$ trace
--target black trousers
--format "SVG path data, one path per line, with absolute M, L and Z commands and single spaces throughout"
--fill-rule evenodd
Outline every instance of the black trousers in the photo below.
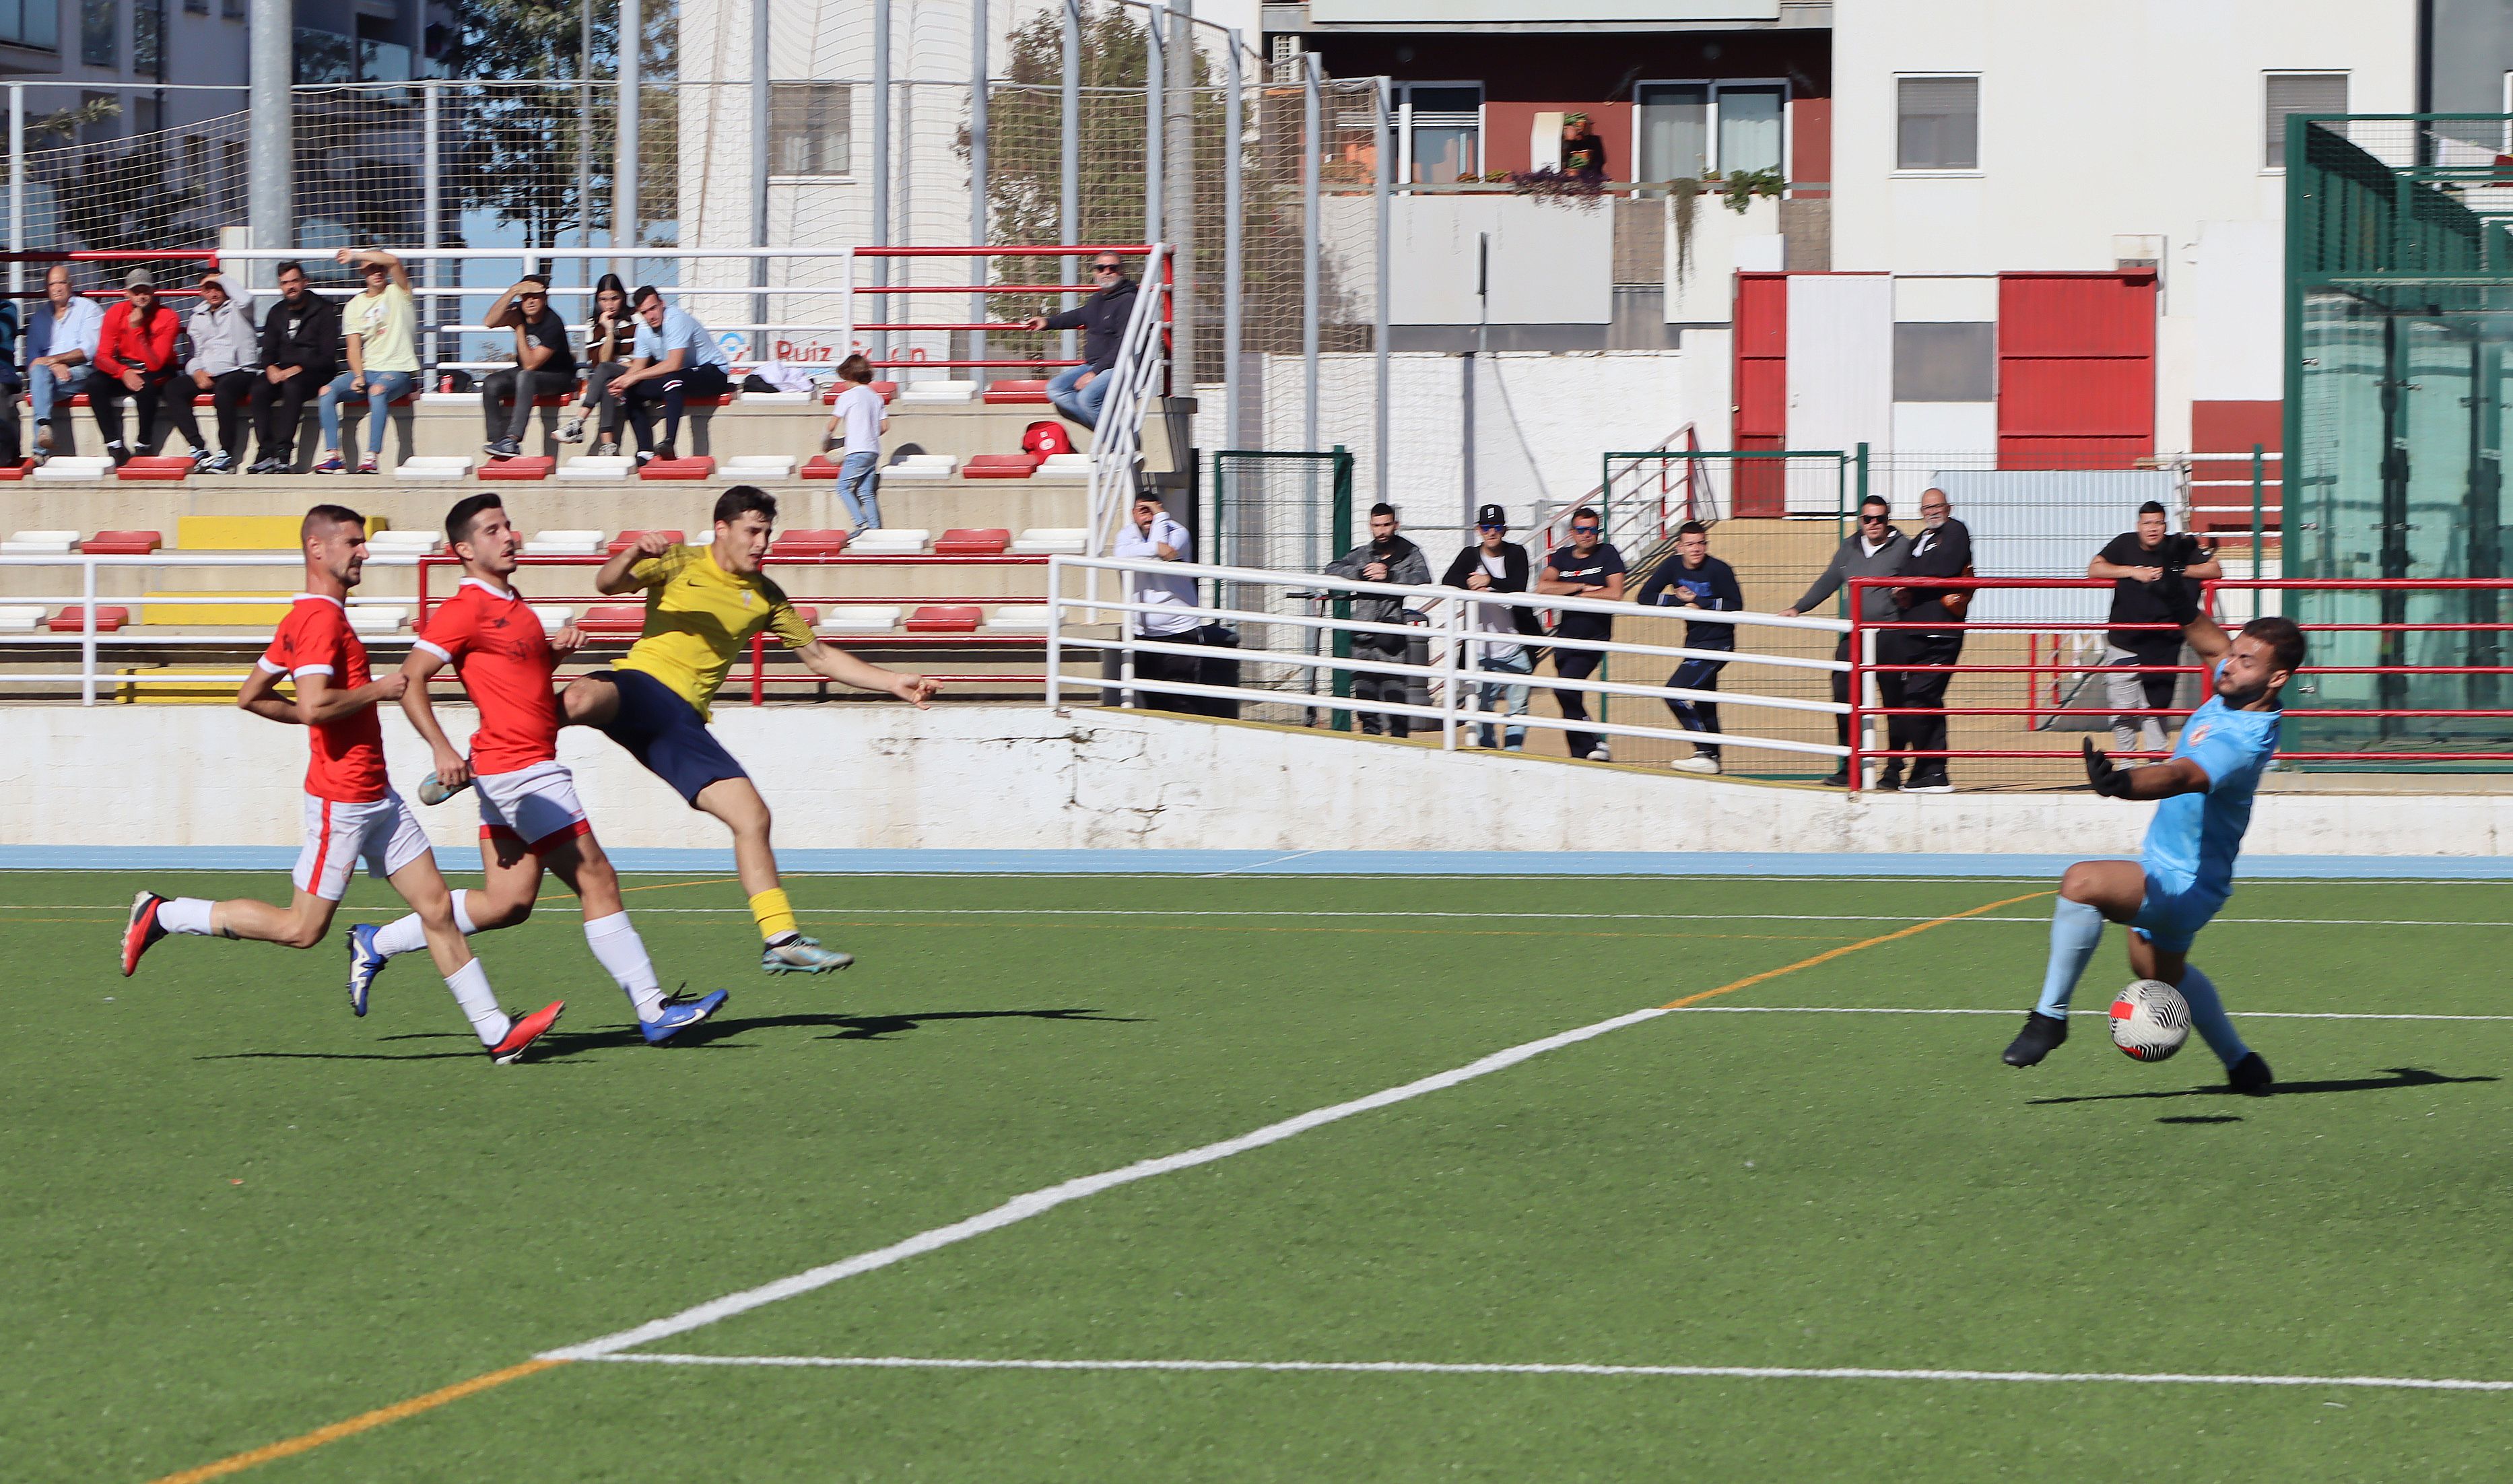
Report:
M 1400 672 L 1357 669 L 1351 672 L 1351 692 L 1355 700 L 1383 703 L 1404 704 L 1408 702 L 1410 677 Z M 1355 660 L 1376 659 L 1402 663 L 1407 652 L 1407 639 L 1393 635 L 1356 634 L 1351 648 Z M 1410 718 L 1404 714 L 1363 709 L 1355 709 L 1361 732 L 1368 736 L 1387 735 L 1402 739 L 1410 736 Z
M 304 369 L 284 381 L 273 383 L 265 374 L 255 374 L 250 398 L 259 456 L 294 464 L 296 440 L 302 421 L 304 405 L 318 395 L 332 378 Z
M 1888 746 L 1894 751 L 1943 751 L 1948 728 L 1942 711 L 1951 674 L 1912 674 L 1881 669 L 1877 675 L 1879 695 L 1886 707 L 1935 710 L 1936 714 L 1887 717 Z M 1879 664 L 1951 665 L 1958 661 L 1964 644 L 1961 629 L 1890 631 L 1878 637 Z M 1917 779 L 1942 775 L 1947 767 L 1943 757 L 1910 758 L 1911 772 Z M 1899 775 L 1904 759 L 1888 759 L 1887 772 Z
M 1133 697 L 1136 707 L 1200 715 L 1202 704 L 1201 698 L 1147 689 L 1162 683 L 1198 683 L 1201 662 L 1200 658 L 1136 650 L 1131 657 L 1137 685 Z M 1137 636 L 1149 641 L 1174 644 L 1193 644 L 1199 642 L 1193 630 L 1185 633 Z
M 1685 660 L 1665 682 L 1670 689 L 1716 692 L 1719 676 L 1729 662 L 1693 658 Z M 1717 734 L 1722 731 L 1719 706 L 1716 702 L 1684 701 L 1670 698 L 1666 703 L 1681 725 L 1688 731 Z M 1721 757 L 1721 745 L 1714 742 L 1696 742 L 1695 749 L 1699 755 L 1716 760 Z
M 239 368 L 214 377 L 211 391 L 219 450 L 240 460 L 245 452 L 246 405 L 256 382 L 261 380 L 258 372 Z M 178 396 L 169 400 L 169 415 L 174 427 L 184 432 L 197 448 L 206 447 L 200 437 L 190 396 Z
M 77 391 L 90 397 L 91 409 L 107 445 L 125 444 L 121 400 L 130 397 L 136 409 L 140 444 L 145 444 L 156 421 L 159 405 L 178 370 L 172 366 L 153 373 L 141 372 L 142 386 L 134 391 L 119 379 L 95 370 L 74 386 Z M 177 394 L 188 403 L 189 381 L 185 381 Z
M 543 395 L 564 396 L 575 389 L 574 372 L 528 371 L 510 367 L 490 375 L 484 382 L 482 395 L 486 435 L 492 441 L 507 437 L 520 443 L 529 431 L 536 398 Z
M 712 397 L 722 395 L 730 384 L 722 366 L 697 365 L 659 377 L 641 380 L 631 384 L 622 398 L 623 409 L 635 434 L 636 446 L 642 453 L 656 447 L 653 432 L 654 413 L 659 405 L 664 417 L 662 442 L 676 445 L 686 401 L 689 397 Z
M 1597 670 L 1604 657 L 1603 651 L 1567 648 L 1556 648 L 1553 652 L 1555 671 L 1559 678 L 1584 680 Z M 1589 720 L 1585 702 L 1586 691 L 1556 688 L 1553 693 L 1564 718 L 1573 721 Z M 1567 731 L 1565 735 L 1570 756 L 1583 759 L 1602 743 L 1601 735 L 1580 731 Z M 1583 634 L 1573 637 L 1592 637 Z

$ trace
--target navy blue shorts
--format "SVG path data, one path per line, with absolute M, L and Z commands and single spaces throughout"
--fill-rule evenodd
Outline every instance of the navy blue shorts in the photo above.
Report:
M 747 778 L 746 772 L 724 748 L 697 710 L 683 698 L 650 675 L 630 669 L 596 672 L 615 683 L 618 705 L 612 721 L 600 729 L 695 807 L 698 793 L 711 782 L 730 778 Z

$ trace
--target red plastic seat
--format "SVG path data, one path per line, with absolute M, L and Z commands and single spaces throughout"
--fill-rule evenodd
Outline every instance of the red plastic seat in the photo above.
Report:
M 531 456 L 505 460 L 493 460 L 478 467 L 477 477 L 484 480 L 539 480 L 548 478 L 555 468 L 556 459 L 546 456 Z
M 153 531 L 101 531 L 80 543 L 80 550 L 87 554 L 111 555 L 135 555 L 145 554 L 161 549 L 164 543 L 161 534 Z
M 600 637 L 635 637 L 642 633 L 647 610 L 643 604 L 594 605 L 576 620 L 578 626 L 589 635 Z
M 1050 401 L 1046 380 L 1009 380 L 994 381 L 987 386 L 982 395 L 982 402 L 989 404 L 1044 404 Z
M 56 633 L 75 633 L 84 631 L 84 605 L 72 605 L 64 608 L 49 621 L 49 628 Z M 96 628 L 99 632 L 112 632 L 128 624 L 130 615 L 126 607 L 100 607 L 97 614 Z
M 780 531 L 772 543 L 771 554 L 779 557 L 829 557 L 841 554 L 847 541 L 849 533 L 843 529 L 811 529 Z
M 677 544 L 686 542 L 686 533 L 680 530 L 645 531 L 630 530 L 621 532 L 610 540 L 605 548 L 605 556 L 614 556 L 635 543 L 638 538 L 649 534 L 661 535 Z
M 32 459 L 26 459 L 16 464 L 0 466 L 0 481 L 14 481 L 26 479 L 34 466 Z
M 535 396 L 533 405 L 537 408 L 562 407 L 574 400 L 576 394 L 572 392 L 560 394 L 544 394 Z
M 815 455 L 803 464 L 799 472 L 799 477 L 805 479 L 836 479 L 841 471 L 840 464 L 821 455 Z
M 1026 454 L 991 454 L 973 456 L 960 467 L 964 478 L 1030 478 L 1043 461 L 1039 458 Z
M 885 404 L 895 401 L 898 394 L 898 382 L 891 381 L 875 381 L 868 383 L 880 396 Z M 821 398 L 824 405 L 833 405 L 843 386 L 832 386 Z
M 193 470 L 193 460 L 180 457 L 153 456 L 134 458 L 117 469 L 116 478 L 129 481 L 180 481 Z
M 737 393 L 729 391 L 722 394 L 706 397 L 686 397 L 684 404 L 685 408 L 718 408 L 726 405 L 736 398 Z
M 902 626 L 908 633 L 975 633 L 981 620 L 981 609 L 974 605 L 929 605 L 915 608 Z
M 667 461 L 658 459 L 649 461 L 638 470 L 638 477 L 644 480 L 700 481 L 713 477 L 716 461 L 710 457 L 689 457 Z
M 1012 540 L 1011 530 L 998 528 L 964 528 L 947 530 L 935 541 L 934 549 L 937 554 L 957 556 L 1001 555 L 1008 549 Z

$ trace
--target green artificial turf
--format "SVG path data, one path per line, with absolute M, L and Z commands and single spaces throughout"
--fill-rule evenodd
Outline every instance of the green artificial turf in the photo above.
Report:
M 571 1003 L 543 1061 L 490 1067 L 422 957 L 393 965 L 366 1021 L 346 1013 L 339 953 L 170 939 L 126 982 L 109 966 L 129 878 L 0 875 L 14 1158 L 0 1189 L 0 1472 L 14 1480 L 150 1480 L 970 1217 L 1035 1187 L 1210 1142 L 2044 885 L 1980 881 L 800 878 L 790 885 L 810 930 L 863 959 L 834 979 L 764 978 L 736 886 L 637 877 L 629 904 L 668 984 L 733 988 L 733 1004 L 697 1045 L 643 1047 L 562 902 L 477 946 L 508 1004 Z M 2120 1058 L 2092 1018 L 2047 1066 L 2019 1074 L 1995 1059 L 2041 975 L 2048 902 L 2037 899 L 1766 981 L 1716 1006 L 1994 1008 L 1996 1017 L 1679 1012 L 1220 1162 L 1145 1181 L 654 1345 L 708 1355 L 1563 1363 L 2513 1379 L 2504 1266 L 2513 1022 L 2247 1020 L 2286 1090 L 2270 1101 L 2231 1098 L 2203 1045 L 2159 1067 Z M 263 1480 L 1719 1478 L 2493 1478 L 2504 1475 L 2513 1395 L 2334 1388 L 1645 1377 L 891 1371 L 573 1363 L 242 1474 Z M 2246 1011 L 2513 1015 L 2497 970 L 2513 935 L 2513 917 L 2501 886 L 2302 883 L 2246 886 L 2195 955 Z M 190 894 L 271 893 L 276 878 L 179 875 L 158 886 Z M 2114 935 L 2079 998 L 2095 1009 L 2127 976 Z M 359 882 L 342 924 L 382 911 L 379 887 Z

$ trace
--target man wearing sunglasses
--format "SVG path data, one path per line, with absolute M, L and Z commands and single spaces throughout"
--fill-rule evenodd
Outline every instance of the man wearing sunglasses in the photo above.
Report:
M 1616 548 L 1602 540 L 1603 520 L 1595 507 L 1581 506 L 1574 512 L 1571 527 L 1572 542 L 1550 553 L 1535 589 L 1538 594 L 1575 596 L 1619 602 L 1623 599 L 1626 565 Z M 1612 616 L 1586 611 L 1562 611 L 1554 629 L 1556 639 L 1605 641 L 1612 638 Z M 1604 659 L 1603 650 L 1555 647 L 1554 660 L 1557 677 L 1582 681 L 1594 673 Z M 1570 756 L 1597 761 L 1612 761 L 1605 737 L 1581 731 L 1566 732 Z M 1584 690 L 1557 689 L 1553 692 L 1565 720 L 1588 721 Z
M 1911 542 L 1891 524 L 1889 502 L 1881 496 L 1869 495 L 1859 504 L 1856 530 L 1842 541 L 1830 563 L 1795 605 L 1781 611 L 1782 617 L 1794 617 L 1823 602 L 1853 578 L 1887 578 L 1906 575 L 1911 555 Z M 1901 618 L 1892 587 L 1878 586 L 1860 589 L 1860 618 L 1867 622 L 1895 622 Z M 1838 704 L 1849 702 L 1849 673 L 1834 671 L 1832 677 L 1832 698 Z M 1822 782 L 1831 786 L 1846 787 L 1849 781 L 1847 760 Z M 1846 714 L 1835 716 L 1837 743 L 1848 746 L 1850 723 Z M 1844 634 L 1836 645 L 1835 661 L 1849 660 L 1850 635 Z
M 1084 332 L 1081 364 L 1063 369 L 1048 384 L 1048 397 L 1065 419 L 1095 429 L 1108 390 L 1107 373 L 1113 368 L 1137 295 L 1137 285 L 1124 275 L 1122 261 L 1112 253 L 1096 254 L 1089 271 L 1097 291 L 1073 309 L 1051 316 L 1034 316 L 1025 323 L 1033 331 L 1080 329 Z

